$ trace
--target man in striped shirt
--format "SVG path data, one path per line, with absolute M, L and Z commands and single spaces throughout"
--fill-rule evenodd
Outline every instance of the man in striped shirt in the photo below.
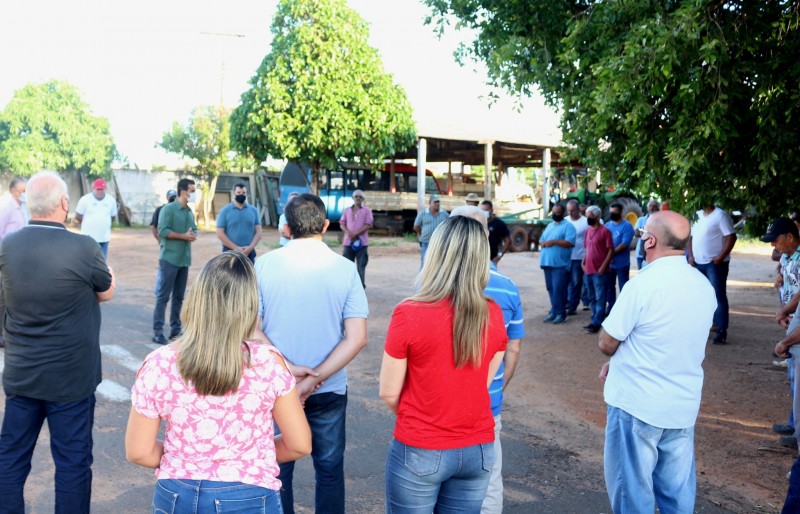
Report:
M 421 252 L 421 261 L 420 268 L 424 263 L 425 256 L 430 238 L 437 227 L 450 216 L 446 211 L 440 210 L 440 197 L 434 194 L 430 196 L 429 207 L 418 214 L 414 222 L 414 230 L 418 235 Z

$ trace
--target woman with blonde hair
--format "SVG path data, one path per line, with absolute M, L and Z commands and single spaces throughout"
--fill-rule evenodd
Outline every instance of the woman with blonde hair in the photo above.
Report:
M 309 454 L 311 449 L 310 431 L 295 388 L 295 381 L 280 353 L 267 342 L 248 340 L 256 326 L 258 294 L 254 269 L 248 258 L 238 252 L 226 252 L 212 259 L 204 266 L 190 292 L 181 312 L 185 333 L 170 344 L 151 353 L 144 361 L 132 390 L 132 403 L 125 443 L 127 460 L 145 467 L 156 468 L 157 483 L 152 506 L 153 512 L 190 513 L 217 513 L 233 506 L 246 513 L 282 512 L 278 462 L 292 461 Z M 161 419 L 166 421 L 165 437 L 161 442 L 157 437 Z M 273 419 L 280 429 L 281 435 L 274 436 Z
M 398 417 L 386 465 L 386 513 L 430 513 L 436 511 L 480 512 L 494 461 L 494 422 L 487 388 L 502 360 L 507 340 L 502 312 L 499 306 L 483 294 L 489 275 L 489 245 L 484 227 L 474 219 L 457 215 L 442 223 L 433 234 L 418 282 L 418 292 L 395 307 L 387 334 L 380 378 L 380 396 Z

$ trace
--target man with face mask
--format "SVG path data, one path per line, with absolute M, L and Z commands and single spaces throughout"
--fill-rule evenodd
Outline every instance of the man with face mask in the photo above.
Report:
M 543 321 L 547 323 L 559 324 L 566 322 L 566 306 L 572 250 L 576 240 L 576 230 L 572 224 L 564 220 L 564 207 L 557 203 L 552 210 L 552 216 L 553 222 L 548 225 L 539 240 L 541 249 L 540 258 L 540 266 L 545 274 L 546 288 L 550 299 L 551 307 L 549 314 Z
M 608 303 L 607 314 L 611 311 L 616 300 L 615 281 L 618 284 L 620 293 L 629 279 L 630 271 L 630 248 L 634 235 L 634 229 L 630 222 L 623 218 L 623 208 L 622 204 L 616 202 L 610 205 L 610 222 L 606 226 L 611 232 L 615 248 L 615 253 L 611 263 L 611 268 L 614 273 L 611 277 L 611 282 L 609 286 L 607 299 Z
M 194 181 L 185 178 L 178 181 L 177 200 L 163 207 L 158 222 L 158 232 L 161 239 L 161 248 L 159 259 L 158 282 L 156 286 L 156 301 L 153 318 L 154 342 L 165 345 L 168 341 L 163 334 L 166 306 L 172 296 L 170 319 L 170 339 L 177 337 L 181 332 L 180 314 L 188 276 L 188 270 L 191 263 L 191 245 L 197 238 L 197 229 L 193 213 L 188 206 L 189 201 L 193 203 L 196 189 Z
M 586 281 L 592 314 L 591 323 L 584 327 L 584 330 L 590 333 L 598 333 L 605 318 L 607 293 L 611 281 L 610 264 L 614 254 L 614 246 L 611 232 L 604 226 L 599 223 L 602 212 L 598 206 L 589 206 L 586 211 L 587 228 L 584 237 L 585 254 L 582 263 Z
M 216 233 L 223 246 L 221 251 L 238 251 L 249 257 L 251 262 L 255 262 L 256 253 L 255 248 L 261 239 L 262 231 L 258 210 L 253 206 L 247 203 L 247 191 L 244 183 L 236 183 L 232 189 L 233 202 L 221 209 L 216 221 Z
M 81 223 L 81 233 L 90 236 L 97 241 L 102 250 L 103 254 L 107 259 L 108 247 L 110 239 L 112 222 L 117 218 L 118 208 L 116 200 L 106 193 L 106 180 L 99 178 L 93 181 L 92 192 L 81 197 L 76 207 L 75 214 L 75 220 Z

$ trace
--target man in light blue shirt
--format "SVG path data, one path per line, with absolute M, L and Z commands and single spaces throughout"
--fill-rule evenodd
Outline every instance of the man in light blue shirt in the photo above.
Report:
M 255 265 L 260 295 L 260 324 L 265 335 L 285 356 L 297 381 L 297 388 L 312 434 L 312 456 L 316 473 L 315 512 L 345 513 L 344 473 L 345 423 L 347 398 L 347 376 L 345 367 L 366 345 L 368 308 L 366 296 L 354 264 L 328 247 L 321 239 L 329 224 L 322 201 L 314 195 L 303 194 L 290 201 L 285 212 L 291 241 L 285 246 L 259 257 Z M 294 513 L 292 481 L 294 462 L 280 464 L 281 498 L 284 513 Z
M 540 266 L 545 274 L 546 286 L 551 304 L 551 308 L 548 316 L 542 321 L 557 324 L 566 322 L 566 306 L 570 272 L 572 250 L 576 241 L 576 230 L 572 223 L 564 220 L 564 207 L 557 203 L 552 210 L 552 216 L 553 222 L 547 226 L 540 239 Z

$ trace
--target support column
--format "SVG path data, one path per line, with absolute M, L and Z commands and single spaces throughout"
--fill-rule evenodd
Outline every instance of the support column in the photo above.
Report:
M 484 168 L 485 166 L 484 175 L 484 199 L 492 201 L 493 185 L 492 161 L 493 141 L 487 141 L 483 143 L 485 148 L 484 157 Z
M 418 141 L 417 174 L 417 209 L 419 213 L 425 208 L 426 174 L 427 142 L 425 138 L 420 138 Z
M 550 211 L 550 169 L 551 157 L 550 148 L 545 148 L 543 156 L 543 217 L 547 217 Z

